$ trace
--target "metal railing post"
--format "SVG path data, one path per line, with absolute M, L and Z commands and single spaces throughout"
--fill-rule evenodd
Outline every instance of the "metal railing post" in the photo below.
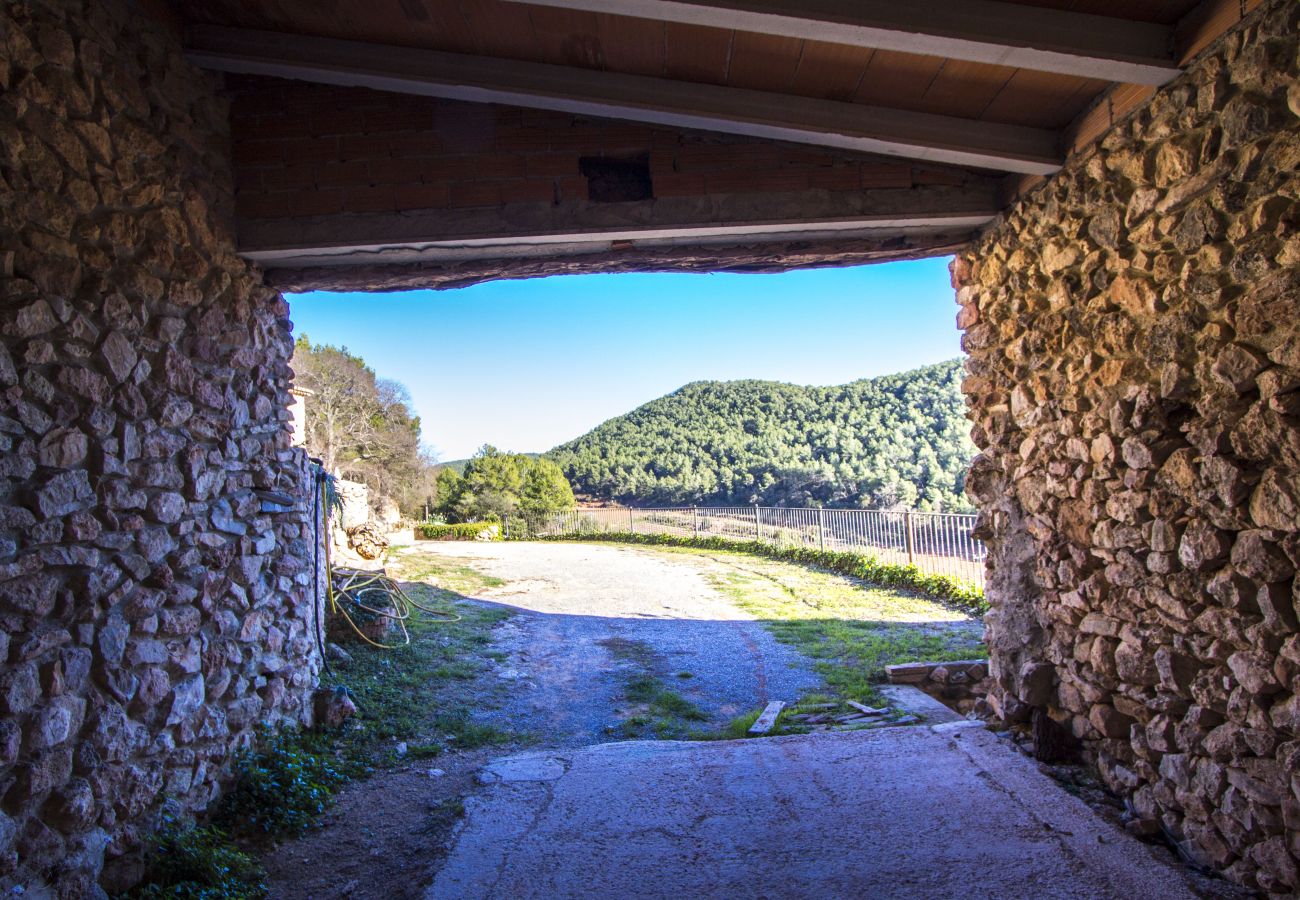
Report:
M 634 512 L 632 508 L 629 508 L 628 512 L 629 514 L 629 533 L 635 533 Z
M 913 519 L 911 510 L 904 511 L 905 541 L 906 550 L 908 561 L 908 565 L 914 565 L 915 557 L 915 543 L 913 527 Z
M 760 508 L 757 504 L 753 504 L 753 509 L 755 525 L 755 540 L 761 543 L 762 539 L 760 516 Z
M 825 550 L 824 512 L 824 509 L 819 507 L 817 511 L 819 550 L 824 553 Z
M 699 532 L 698 509 L 693 506 L 692 511 L 693 537 L 698 538 Z

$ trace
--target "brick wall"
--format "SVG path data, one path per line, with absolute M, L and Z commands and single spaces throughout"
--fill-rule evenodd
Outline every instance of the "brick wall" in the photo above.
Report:
M 587 181 L 578 168 L 581 156 L 646 157 L 656 198 L 751 192 L 782 193 L 820 189 L 841 192 L 967 183 L 971 176 L 959 169 L 924 167 L 902 161 L 738 137 L 677 131 L 545 111 L 483 105 L 250 76 L 231 76 L 232 122 L 239 216 L 254 219 L 427 209 L 485 207 L 508 203 L 556 203 L 588 200 Z

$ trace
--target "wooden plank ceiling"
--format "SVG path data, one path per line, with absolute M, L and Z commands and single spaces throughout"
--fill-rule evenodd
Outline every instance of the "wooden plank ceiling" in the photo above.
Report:
M 329 3 L 282 0 L 176 0 L 186 21 L 334 38 L 655 77 L 673 81 L 724 86 L 865 105 L 890 107 L 993 123 L 1062 129 L 1080 115 L 1109 85 L 1102 79 L 844 44 L 573 9 L 493 0 L 339 0 Z M 1119 20 L 1173 26 L 1196 6 L 1195 0 L 1017 0 L 1017 5 L 1110 17 Z
M 190 59 L 217 71 L 552 112 L 799 144 L 911 161 L 912 165 L 956 167 L 984 183 L 1002 204 L 1061 165 L 1174 78 L 1189 59 L 1258 5 L 1262 0 L 530 0 L 170 0 L 185 29 Z M 292 241 L 302 263 L 327 244 L 370 254 L 375 246 L 428 256 L 429 234 L 412 234 L 393 244 L 381 224 L 410 225 L 408 214 L 395 213 L 361 236 L 356 216 L 317 224 L 346 232 L 347 242 Z M 934 208 L 915 210 L 915 224 L 949 212 L 933 197 Z M 874 237 L 885 241 L 895 233 L 876 227 Z M 591 208 L 560 211 L 592 218 Z M 913 234 L 897 222 L 897 238 Z M 670 231 L 682 222 L 654 222 Z M 521 231 L 515 238 L 542 241 Z

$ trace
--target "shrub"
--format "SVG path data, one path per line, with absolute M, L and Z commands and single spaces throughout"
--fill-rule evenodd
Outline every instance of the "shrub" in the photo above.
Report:
M 264 872 L 255 859 L 232 845 L 229 836 L 218 827 L 201 827 L 167 819 L 150 841 L 146 852 L 147 882 L 127 895 L 134 900 L 259 900 L 267 895 Z
M 606 541 L 645 545 L 668 546 L 749 553 L 775 559 L 791 561 L 815 566 L 882 586 L 912 589 L 976 615 L 983 615 L 989 608 L 982 589 L 972 583 L 949 576 L 927 574 L 915 566 L 887 564 L 865 554 L 829 551 L 805 547 L 783 547 L 759 541 L 741 541 L 720 537 L 693 537 L 659 534 L 639 534 L 627 532 L 580 532 L 542 537 L 541 540 Z
M 291 731 L 273 733 L 263 730 L 254 746 L 239 753 L 235 759 L 233 787 L 224 799 L 219 814 L 219 820 L 234 829 L 252 836 L 274 837 L 302 833 L 328 805 L 334 793 L 347 778 L 324 754 L 320 736 Z
M 493 540 L 500 540 L 500 527 L 494 522 L 478 522 L 451 524 L 420 524 L 415 526 L 414 535 L 416 539 L 449 541 L 464 540 L 477 540 L 482 533 L 491 528 L 496 527 Z

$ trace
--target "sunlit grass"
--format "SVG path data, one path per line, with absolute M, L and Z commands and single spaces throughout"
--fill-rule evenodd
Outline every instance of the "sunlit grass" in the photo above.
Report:
M 875 587 L 845 576 L 808 567 L 735 553 L 686 549 L 652 551 L 705 557 L 721 565 L 705 573 L 712 584 L 743 610 L 760 619 L 778 641 L 792 646 L 814 661 L 814 668 L 823 679 L 826 691 L 837 698 L 878 705 L 884 701 L 876 686 L 885 680 L 884 667 L 902 662 L 983 658 L 988 654 L 977 629 L 960 626 L 971 621 L 969 615 L 926 597 L 899 589 Z M 727 727 L 733 730 L 744 716 Z

